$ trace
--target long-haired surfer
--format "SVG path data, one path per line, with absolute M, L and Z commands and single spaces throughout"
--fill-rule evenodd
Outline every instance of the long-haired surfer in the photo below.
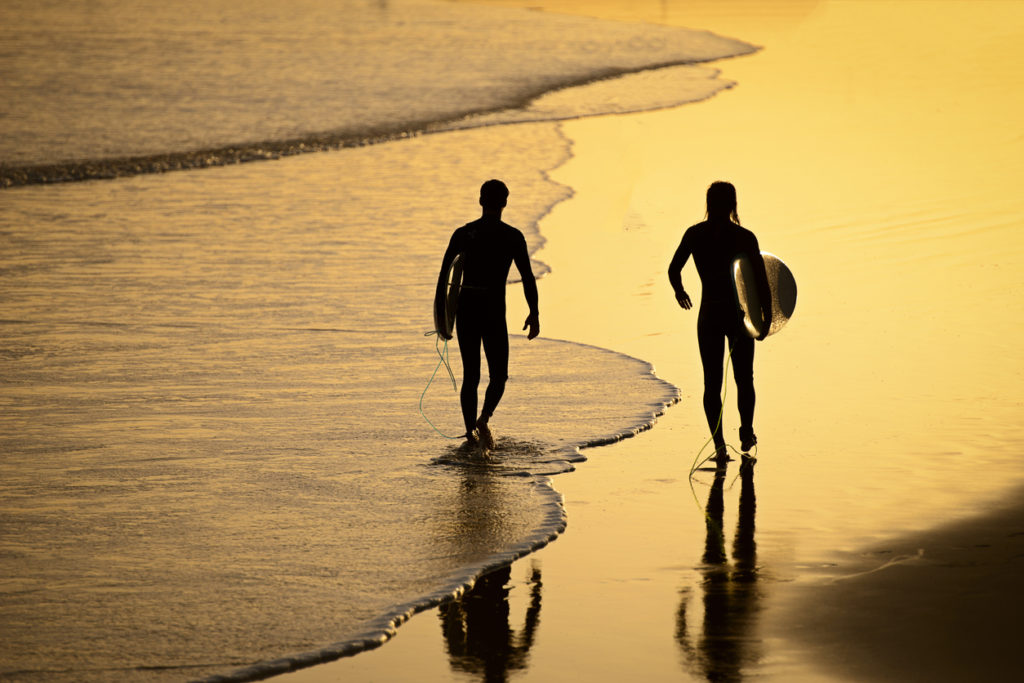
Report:
M 474 444 L 478 439 L 485 448 L 493 448 L 493 438 L 488 424 L 504 392 L 508 369 L 509 350 L 505 295 L 507 277 L 513 261 L 519 271 L 525 297 L 530 311 L 523 328 L 531 340 L 539 335 L 538 293 L 524 236 L 519 230 L 503 222 L 501 218 L 509 193 L 503 181 L 491 179 L 480 187 L 481 217 L 455 230 L 443 258 L 435 298 L 436 307 L 446 295 L 447 273 L 456 256 L 462 254 L 462 284 L 458 299 L 455 329 L 463 366 L 463 381 L 460 398 L 467 440 Z M 480 351 L 482 345 L 487 362 L 489 379 L 480 415 L 476 414 L 480 376 Z
M 668 276 L 680 307 L 689 310 L 693 303 L 682 285 L 681 271 L 692 254 L 702 287 L 702 292 L 697 324 L 698 345 L 704 374 L 703 406 L 714 443 L 716 461 L 721 465 L 729 460 L 721 422 L 723 415 L 720 392 L 723 381 L 723 339 L 728 341 L 737 392 L 737 400 L 741 423 L 739 432 L 742 452 L 747 453 L 757 441 L 753 428 L 755 397 L 753 378 L 754 340 L 746 332 L 737 311 L 736 295 L 732 278 L 732 264 L 739 257 L 746 256 L 753 265 L 758 288 L 764 294 L 760 297 L 766 332 L 771 326 L 772 309 L 767 275 L 755 233 L 740 226 L 735 187 L 730 183 L 718 181 L 707 189 L 705 221 L 687 228 L 668 269 Z

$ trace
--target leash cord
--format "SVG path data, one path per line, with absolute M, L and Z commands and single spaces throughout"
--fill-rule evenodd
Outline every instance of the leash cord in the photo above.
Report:
M 439 361 L 428 381 L 426 386 L 421 394 L 419 402 L 419 410 L 421 415 L 428 424 L 440 435 L 445 438 L 453 440 L 461 439 L 464 435 L 451 436 L 441 431 L 426 415 L 423 409 L 423 400 L 437 373 L 441 366 L 444 365 L 452 383 L 453 390 L 457 391 L 457 384 L 448 359 L 448 340 L 444 340 L 444 345 L 442 349 L 440 346 L 441 337 L 436 330 L 432 330 L 423 334 L 426 336 L 435 335 L 435 350 L 439 357 Z
M 693 474 L 706 463 L 717 455 L 716 451 L 702 459 L 701 457 L 708 445 L 713 442 L 714 436 L 721 428 L 726 403 L 728 384 L 728 372 L 731 361 L 732 347 L 730 344 L 723 374 L 723 382 L 721 406 L 715 429 L 712 435 L 703 445 L 695 457 L 689 473 L 689 480 L 691 493 L 698 508 L 704 510 L 694 489 Z M 751 457 L 756 460 L 757 447 L 755 443 L 753 457 L 742 453 L 730 444 L 726 443 L 727 448 L 731 449 L 741 460 L 745 457 Z
M 691 466 L 690 475 L 692 477 L 695 471 L 717 455 L 717 452 L 700 459 L 708 445 L 712 443 L 714 439 L 714 434 L 719 432 L 722 423 L 727 395 L 728 383 L 728 372 L 731 360 L 732 346 L 730 344 L 723 374 L 723 382 L 721 402 L 721 406 L 716 425 L 711 437 L 705 442 L 699 450 Z

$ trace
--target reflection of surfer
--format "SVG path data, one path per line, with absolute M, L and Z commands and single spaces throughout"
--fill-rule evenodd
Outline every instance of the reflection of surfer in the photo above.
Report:
M 757 632 L 760 597 L 755 540 L 754 536 L 756 505 L 753 468 L 748 466 L 740 470 L 741 484 L 738 517 L 732 552 L 733 562 L 730 568 L 726 551 L 723 525 L 725 472 L 720 469 L 715 477 L 706 506 L 707 532 L 702 572 L 703 620 L 699 626 L 691 614 L 693 605 L 688 594 L 684 594 L 678 609 L 676 623 L 676 638 L 688 662 L 708 681 L 742 681 L 745 667 L 761 659 L 761 647 Z
M 530 601 L 522 629 L 517 632 L 510 625 L 509 585 L 511 577 L 511 568 L 506 566 L 483 576 L 461 598 L 441 606 L 439 612 L 451 666 L 454 670 L 480 674 L 483 681 L 496 683 L 508 681 L 513 673 L 527 669 L 529 655 L 539 623 L 541 604 L 541 573 L 537 566 L 532 567 L 530 579 Z
M 682 284 L 680 272 L 692 254 L 702 286 L 702 292 L 698 317 L 698 344 L 704 375 L 703 405 L 716 450 L 716 460 L 721 464 L 729 460 L 720 422 L 722 407 L 719 393 L 723 380 L 723 338 L 728 339 L 737 391 L 737 400 L 741 422 L 740 431 L 741 449 L 746 453 L 756 442 L 753 427 L 755 396 L 753 380 L 754 340 L 748 336 L 740 323 L 731 272 L 732 262 L 745 254 L 754 266 L 766 330 L 770 329 L 772 312 L 767 275 L 757 239 L 753 233 L 739 225 L 735 187 L 731 183 L 715 182 L 707 189 L 707 211 L 706 220 L 687 229 L 668 269 L 669 278 L 680 306 L 690 310 L 692 303 Z
M 458 253 L 463 255 L 462 287 L 458 301 L 456 330 L 463 367 L 463 382 L 460 397 L 467 439 L 472 442 L 476 441 L 475 429 L 484 447 L 492 448 L 494 442 L 487 424 L 503 394 L 507 377 L 509 349 L 505 302 L 505 285 L 513 260 L 519 272 L 530 311 L 523 328 L 529 328 L 528 339 L 534 339 L 539 333 L 538 293 L 524 236 L 519 230 L 500 220 L 507 202 L 508 188 L 500 180 L 488 180 L 480 188 L 481 218 L 459 228 L 453 233 L 443 259 L 436 292 L 435 307 L 445 294 L 448 269 Z M 476 415 L 478 385 L 480 380 L 480 353 L 481 343 L 487 360 L 489 379 L 480 416 Z

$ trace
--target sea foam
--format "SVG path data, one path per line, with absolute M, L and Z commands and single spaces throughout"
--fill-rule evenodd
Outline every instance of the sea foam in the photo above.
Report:
M 565 161 L 567 142 L 551 124 L 523 124 L 448 133 L 261 164 L 101 182 L 15 188 L 7 192 L 0 227 L 3 269 L 0 442 L 0 512 L 10 553 L 1 557 L 0 623 L 29 625 L 5 630 L 0 649 L 3 672 L 51 680 L 104 680 L 141 669 L 153 680 L 222 674 L 258 663 L 321 660 L 381 643 L 408 615 L 462 591 L 483 571 L 545 544 L 565 527 L 564 510 L 548 476 L 571 469 L 583 446 L 626 437 L 649 425 L 677 393 L 643 362 L 582 344 L 512 337 L 509 387 L 492 423 L 501 446 L 489 462 L 463 459 L 422 418 L 416 406 L 438 359 L 429 331 L 436 270 L 452 229 L 479 214 L 476 195 L 481 179 L 499 175 L 513 190 L 505 219 L 522 228 L 533 252 L 542 241 L 535 225 L 569 190 L 548 180 L 546 171 Z M 462 429 L 457 395 L 446 378 L 431 385 L 422 408 L 441 431 L 455 436 Z M 523 303 L 520 285 L 508 288 L 510 315 Z
M 534 11 L 409 0 L 377 4 L 356 0 L 308 0 L 262 3 L 258 11 L 240 10 L 232 0 L 168 4 L 154 0 L 122 0 L 70 5 L 13 0 L 0 6 L 0 39 L 4 77 L 0 82 L 0 185 L 118 176 L 264 159 L 400 137 L 426 130 L 465 124 L 466 116 L 505 112 L 491 123 L 514 119 L 558 118 L 658 107 L 701 99 L 724 85 L 706 71 L 669 71 L 654 88 L 634 87 L 624 96 L 609 89 L 567 101 L 566 89 L 658 67 L 705 62 L 753 51 L 752 45 L 700 31 L 548 14 Z

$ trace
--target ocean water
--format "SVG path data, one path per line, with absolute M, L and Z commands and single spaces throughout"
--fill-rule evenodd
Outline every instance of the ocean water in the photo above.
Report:
M 757 56 L 719 65 L 741 87 L 698 106 L 576 121 L 561 126 L 573 143 L 573 158 L 551 174 L 576 192 L 540 223 L 548 242 L 537 255 L 553 267 L 545 289 L 551 335 L 581 339 L 653 361 L 660 375 L 681 387 L 684 398 L 644 437 L 591 453 L 593 462 L 555 483 L 565 494 L 570 523 L 565 537 L 513 567 L 507 617 L 495 609 L 497 625 L 523 635 L 530 613 L 535 573 L 543 573 L 543 615 L 530 649 L 527 667 L 519 650 L 475 651 L 477 667 L 503 658 L 515 680 L 705 680 L 715 675 L 767 680 L 848 680 L 857 661 L 890 666 L 888 680 L 911 679 L 930 666 L 934 680 L 955 680 L 960 666 L 1014 671 L 1013 646 L 984 636 L 1011 623 L 1021 597 L 1010 581 L 984 583 L 996 609 L 958 585 L 938 594 L 927 589 L 960 572 L 1001 573 L 1020 524 L 995 515 L 1020 500 L 1024 358 L 1018 350 L 1022 303 L 1013 281 L 1021 257 L 1022 168 L 1021 3 L 795 1 L 792 18 L 773 26 L 756 13 L 715 16 L 764 2 L 709 2 L 704 26 L 766 46 Z M 705 435 L 693 316 L 677 309 L 663 271 L 684 228 L 700 218 L 707 180 L 722 177 L 738 184 L 743 222 L 792 267 L 801 288 L 795 317 L 758 350 L 756 524 L 743 523 L 743 486 L 731 467 L 724 493 L 723 529 L 733 562 L 704 562 L 708 532 L 703 513 L 714 483 L 709 472 L 693 477 L 696 506 L 684 475 Z M 415 619 L 383 650 L 288 676 L 288 681 L 398 679 L 412 669 L 424 680 L 463 679 L 464 653 L 432 612 Z M 670 7 L 685 22 L 690 3 L 620 3 L 622 18 Z M 556 0 L 544 6 L 590 11 L 617 3 Z M 947 530 L 966 521 L 993 529 L 974 538 Z M 754 548 L 733 543 L 756 534 L 756 577 L 747 572 Z M 867 606 L 849 594 L 857 585 L 879 598 Z M 727 400 L 727 435 L 736 435 L 735 401 Z M 986 612 L 983 627 L 964 634 L 973 612 Z M 872 591 L 887 575 L 895 590 Z M 936 654 L 935 642 L 945 637 L 954 645 Z M 828 618 L 810 617 L 823 604 Z M 698 278 L 687 269 L 687 289 Z
M 565 87 L 659 66 L 689 64 L 752 51 L 751 45 L 699 31 L 544 14 L 524 10 L 418 0 L 262 0 L 241 5 L 230 0 L 160 2 L 156 0 L 100 0 L 72 8 L 57 0 L 10 0 L 0 10 L 0 164 L 11 166 L 214 149 L 230 145 L 255 148 L 283 140 L 357 140 L 420 130 L 442 122 L 455 123 L 469 114 L 521 108 L 540 95 Z M 637 97 L 661 99 L 661 106 L 704 97 L 725 84 L 694 83 L 714 76 L 706 70 L 683 70 L 667 82 L 638 84 L 641 93 L 600 94 L 603 104 L 590 109 L 645 108 L 659 103 L 638 101 Z M 579 115 L 570 101 L 547 98 L 541 119 Z
M 451 231 L 477 215 L 476 191 L 483 178 L 502 177 L 513 190 L 505 220 L 522 228 L 533 252 L 544 242 L 537 222 L 572 191 L 548 176 L 572 154 L 555 123 L 495 124 L 658 107 L 702 99 L 727 86 L 711 69 L 661 71 L 620 80 L 621 90 L 594 81 L 614 73 L 746 53 L 750 46 L 698 32 L 440 3 L 264 2 L 240 12 L 226 3 L 93 3 L 69 8 L 56 3 L 5 3 L 1 11 L 2 157 L 6 165 L 163 153 L 337 131 L 347 136 L 447 127 L 455 130 L 269 162 L 107 181 L 8 188 L 0 197 L 0 676 L 18 680 L 181 680 L 245 670 L 255 676 L 294 658 L 314 661 L 376 645 L 412 612 L 463 590 L 481 571 L 548 543 L 567 523 L 550 476 L 570 470 L 581 449 L 644 430 L 678 394 L 643 361 L 594 347 L 548 339 L 513 338 L 509 387 L 494 421 L 500 447 L 489 461 L 474 460 L 432 430 L 417 407 L 444 433 L 459 433 L 457 397 L 443 370 L 425 392 L 438 360 L 430 315 L 435 269 Z M 509 289 L 511 328 L 526 313 L 517 284 Z M 496 111 L 506 118 L 462 121 L 467 114 Z M 574 82 L 585 86 L 530 100 Z

